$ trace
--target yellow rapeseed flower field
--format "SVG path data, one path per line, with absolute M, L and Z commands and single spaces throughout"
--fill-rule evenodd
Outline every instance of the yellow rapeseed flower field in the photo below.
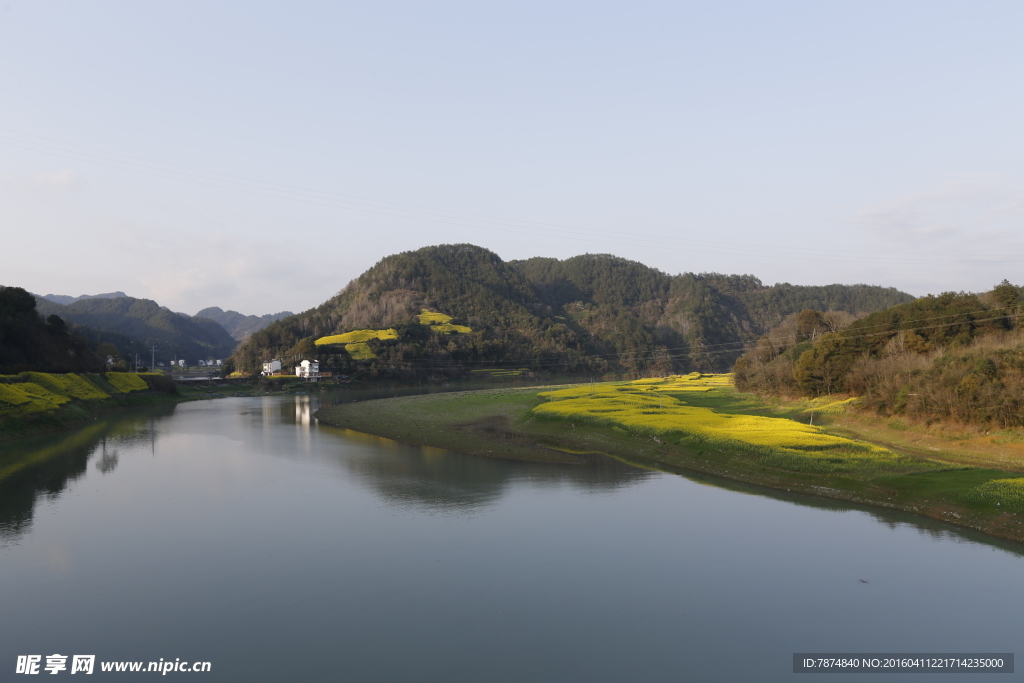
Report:
M 422 309 L 419 319 L 420 324 L 426 325 L 430 325 L 450 323 L 452 317 L 439 312 L 434 312 L 427 309 Z
M 678 395 L 690 392 L 732 388 L 731 375 L 702 375 L 695 374 L 597 385 L 583 385 L 538 394 L 549 401 L 534 408 L 532 413 L 539 417 L 618 427 L 636 434 L 664 437 L 670 441 L 695 445 L 702 443 L 759 454 L 768 465 L 803 471 L 839 471 L 894 463 L 902 458 L 882 447 L 829 434 L 820 428 L 787 419 L 750 415 L 720 413 L 710 408 L 689 405 Z
M 36 372 L 27 372 L 19 374 L 19 376 L 56 394 L 80 400 L 96 400 L 107 398 L 108 394 L 83 376 L 71 373 L 65 374 L 55 374 Z
M 374 330 L 368 329 L 351 331 L 343 334 L 326 336 L 318 339 L 314 342 L 317 346 L 329 344 L 348 344 L 366 342 L 372 339 L 386 340 L 399 338 L 396 330 L 390 328 L 382 330 Z
M 5 412 L 24 413 L 42 412 L 54 409 L 71 400 L 66 396 L 53 393 L 41 385 L 30 382 L 22 382 L 14 384 L 0 384 L 0 409 Z
M 134 373 L 109 372 L 104 375 L 108 382 L 117 390 L 124 393 L 129 393 L 133 391 L 144 391 L 149 389 L 148 384 L 140 377 Z
M 448 334 L 453 333 L 468 333 L 473 332 L 471 328 L 467 326 L 451 324 L 452 317 L 444 314 L 423 309 L 419 317 L 420 324 L 429 326 L 432 331 Z

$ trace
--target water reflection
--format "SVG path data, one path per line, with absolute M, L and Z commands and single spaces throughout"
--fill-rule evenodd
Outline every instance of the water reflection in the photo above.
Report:
M 73 433 L 59 436 L 21 440 L 0 446 L 0 544 L 13 543 L 30 530 L 35 509 L 41 499 L 55 499 L 73 482 L 85 474 L 90 458 L 98 454 L 97 470 L 106 475 L 116 468 L 119 458 L 116 446 L 132 446 L 148 442 L 152 448 L 155 438 L 155 421 L 172 413 L 175 407 L 171 405 L 98 420 L 92 424 Z
M 319 426 L 320 431 L 334 433 L 343 438 L 346 447 L 335 454 L 336 462 L 357 480 L 390 503 L 417 508 L 444 511 L 473 511 L 494 504 L 514 485 L 525 484 L 535 488 L 550 488 L 566 486 L 589 493 L 609 492 L 640 482 L 653 475 L 650 471 L 639 469 L 613 459 L 599 456 L 581 458 L 580 464 L 549 464 L 495 459 L 450 452 L 445 450 L 404 444 L 389 439 L 338 428 Z
M 743 494 L 785 501 L 796 506 L 833 511 L 862 511 L 889 528 L 910 527 L 935 540 L 984 543 L 1024 557 L 1023 545 L 907 513 L 786 492 L 642 461 L 628 463 L 602 456 L 581 457 L 579 464 L 551 464 L 491 459 L 400 443 L 384 438 L 319 424 L 313 416 L 320 406 L 339 401 L 339 395 L 314 394 L 237 399 L 187 404 L 179 408 L 174 422 L 161 422 L 175 413 L 176 406 L 165 406 L 101 420 L 71 434 L 0 445 L 0 544 L 15 541 L 30 530 L 34 511 L 41 500 L 55 498 L 86 473 L 90 459 L 100 475 L 114 475 L 126 452 L 140 447 L 155 453 L 157 434 L 228 437 L 249 454 L 266 453 L 279 458 L 313 460 L 328 466 L 327 471 L 359 485 L 390 505 L 415 510 L 446 513 L 476 513 L 498 503 L 515 488 L 550 489 L 566 487 L 585 494 L 613 493 L 667 472 L 702 484 Z M 393 394 L 395 390 L 345 392 L 344 400 L 373 398 Z

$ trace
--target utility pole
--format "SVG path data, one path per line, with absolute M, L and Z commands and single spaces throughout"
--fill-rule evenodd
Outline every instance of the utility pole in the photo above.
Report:
M 155 343 L 151 349 L 151 362 L 150 371 L 155 373 L 155 352 L 156 348 Z

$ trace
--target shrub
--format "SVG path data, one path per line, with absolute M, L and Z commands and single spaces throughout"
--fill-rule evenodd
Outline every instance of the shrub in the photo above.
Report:
M 177 385 L 171 377 L 160 373 L 140 373 L 139 375 L 147 385 L 150 390 L 168 394 L 176 394 L 178 391 Z

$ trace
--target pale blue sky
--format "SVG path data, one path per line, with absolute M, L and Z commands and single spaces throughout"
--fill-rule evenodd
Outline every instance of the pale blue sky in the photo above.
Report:
M 385 255 L 430 244 L 472 241 L 509 259 L 609 251 L 667 271 L 753 273 L 767 283 L 865 282 L 900 287 L 914 293 L 985 289 L 1005 277 L 1024 285 L 1024 93 L 1024 3 L 986 2 L 386 3 L 35 2 L 0 0 L 0 216 L 6 256 L 0 282 L 42 293 L 84 294 L 120 289 L 190 313 L 211 304 L 256 314 L 315 306 Z

